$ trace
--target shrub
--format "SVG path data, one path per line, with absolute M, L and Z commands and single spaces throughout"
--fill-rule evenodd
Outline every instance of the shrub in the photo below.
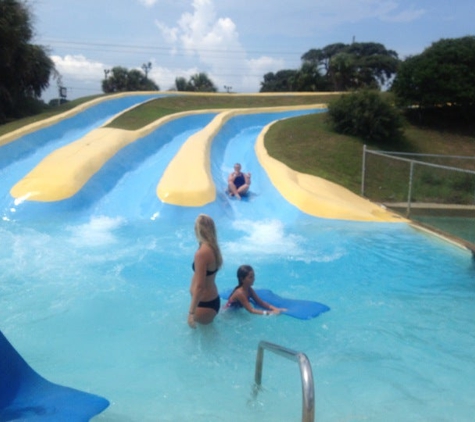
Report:
M 375 91 L 366 90 L 342 96 L 329 104 L 328 113 L 331 125 L 336 132 L 362 138 L 367 141 L 377 143 L 385 143 L 402 140 L 402 134 L 403 120 L 398 110 L 383 98 L 381 94 Z

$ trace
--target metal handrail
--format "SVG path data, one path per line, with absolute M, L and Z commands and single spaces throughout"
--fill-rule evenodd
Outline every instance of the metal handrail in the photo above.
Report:
M 275 344 L 264 341 L 260 341 L 258 347 L 255 372 L 255 383 L 258 389 L 260 387 L 262 379 L 262 373 L 264 354 L 264 348 L 288 359 L 298 362 L 302 380 L 302 402 L 303 406 L 302 415 L 302 422 L 314 422 L 315 408 L 315 398 L 313 374 L 310 363 L 307 357 L 304 353 L 295 351 Z
M 415 165 L 426 167 L 442 169 L 442 170 L 453 171 L 466 174 L 475 175 L 475 171 L 461 168 L 436 164 L 408 158 L 402 158 L 401 155 L 410 156 L 442 157 L 451 158 L 455 158 L 462 159 L 460 158 L 475 159 L 475 157 L 449 156 L 430 154 L 423 154 L 401 153 L 371 150 L 369 150 L 364 144 L 363 151 L 362 167 L 361 190 L 361 196 L 365 196 L 366 170 L 366 154 L 372 154 L 376 156 L 387 158 L 401 162 L 405 162 L 410 164 L 408 187 L 407 205 L 406 216 L 409 217 L 411 212 L 412 192 L 414 171 Z M 401 156 L 394 156 L 399 155 Z

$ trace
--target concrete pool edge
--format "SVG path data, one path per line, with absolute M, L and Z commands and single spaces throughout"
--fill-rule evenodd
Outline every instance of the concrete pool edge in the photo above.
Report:
M 471 253 L 474 260 L 475 260 L 475 244 L 437 228 L 433 226 L 414 220 L 409 221 L 411 227 L 421 232 L 429 234 L 449 243 L 455 246 L 465 250 Z

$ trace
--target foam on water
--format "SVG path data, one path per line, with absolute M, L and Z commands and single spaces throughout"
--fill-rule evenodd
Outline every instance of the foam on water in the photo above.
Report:
M 341 256 L 342 251 L 335 250 L 329 253 L 328 245 L 324 248 L 317 247 L 310 251 L 305 247 L 306 237 L 293 232 L 286 228 L 283 222 L 275 219 L 257 220 L 237 220 L 232 223 L 232 228 L 238 232 L 235 241 L 225 243 L 224 247 L 230 250 L 240 250 L 240 256 L 253 260 L 259 255 L 261 260 L 267 257 L 270 259 L 278 259 L 281 257 L 285 259 L 300 260 L 307 262 L 317 261 L 329 261 L 337 259 Z
M 97 216 L 99 217 L 94 217 L 87 223 L 77 226 L 71 226 L 69 227 L 72 237 L 69 241 L 78 246 L 95 246 L 112 244 L 118 241 L 114 235 L 114 230 L 118 228 L 124 223 L 124 219 L 119 217 L 113 218 L 105 216 Z

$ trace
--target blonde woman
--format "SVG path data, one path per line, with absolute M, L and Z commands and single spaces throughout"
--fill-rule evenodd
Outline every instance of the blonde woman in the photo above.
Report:
M 222 257 L 217 240 L 217 235 L 215 225 L 212 218 L 204 214 L 200 214 L 195 221 L 195 234 L 199 243 L 199 247 L 194 256 L 194 261 L 192 266 L 194 273 L 191 282 L 190 290 L 191 300 L 188 317 L 188 325 L 192 328 L 196 328 L 196 323 L 205 324 L 211 323 L 219 311 L 220 305 L 220 300 L 217 287 L 215 283 L 216 274 L 222 265 Z

